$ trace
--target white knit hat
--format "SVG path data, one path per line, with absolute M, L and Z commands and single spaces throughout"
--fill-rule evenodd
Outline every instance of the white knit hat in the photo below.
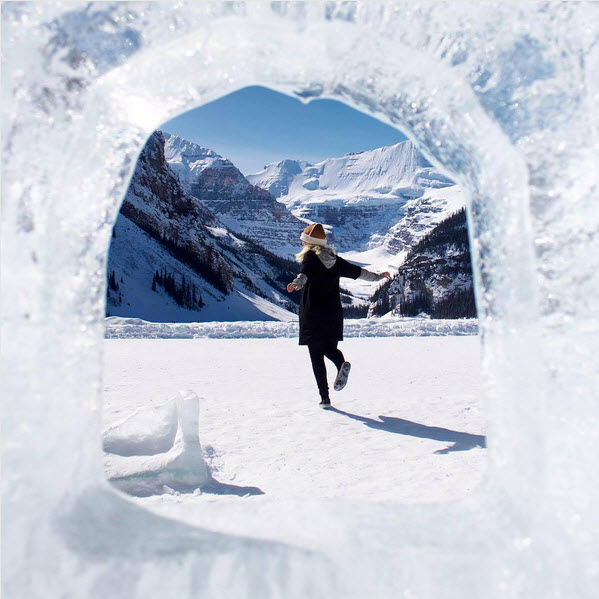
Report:
M 317 223 L 305 228 L 300 237 L 301 240 L 309 244 L 321 246 L 326 246 L 326 234 L 324 228 L 321 224 Z

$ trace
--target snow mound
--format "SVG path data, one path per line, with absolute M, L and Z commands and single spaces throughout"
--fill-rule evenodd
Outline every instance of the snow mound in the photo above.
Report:
M 204 338 L 227 339 L 258 338 L 288 338 L 297 337 L 299 332 L 299 324 L 297 320 L 290 322 L 255 321 L 239 322 L 169 323 L 158 323 L 143 321 L 139 319 L 123 319 L 107 318 L 105 334 L 106 339 L 189 339 Z M 344 326 L 344 336 L 348 338 L 359 337 L 438 336 L 455 335 L 478 335 L 478 321 L 474 319 L 379 318 L 364 319 L 346 320 Z

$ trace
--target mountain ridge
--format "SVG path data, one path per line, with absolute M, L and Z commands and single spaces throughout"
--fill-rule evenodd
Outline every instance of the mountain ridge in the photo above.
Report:
M 204 320 L 211 314 L 220 319 L 237 319 L 230 310 L 240 310 L 238 316 L 249 314 L 244 302 L 252 304 L 249 319 L 268 313 L 276 319 L 290 319 L 297 307 L 283 288 L 299 268 L 290 259 L 300 246 L 299 234 L 308 222 L 324 222 L 329 240 L 346 258 L 376 271 L 398 269 L 412 249 L 452 213 L 464 207 L 464 195 L 454 182 L 433 168 L 411 141 L 327 159 L 315 164 L 302 160 L 286 159 L 268 164 L 260 173 L 245 177 L 230 160 L 211 150 L 176 135 L 155 131 L 142 151 L 119 215 L 116 228 L 142 247 L 142 232 L 151 237 L 161 249 L 146 240 L 141 256 L 151 245 L 156 259 L 170 265 L 150 272 L 148 257 L 143 276 L 154 293 L 198 309 L 184 318 Z M 141 316 L 121 308 L 128 302 L 128 276 L 123 279 L 125 257 L 109 260 L 108 305 L 114 316 Z M 360 314 L 379 285 L 362 281 L 344 280 L 344 303 Z M 278 199 L 260 184 L 281 192 Z M 115 242 L 121 253 L 127 252 L 125 245 Z

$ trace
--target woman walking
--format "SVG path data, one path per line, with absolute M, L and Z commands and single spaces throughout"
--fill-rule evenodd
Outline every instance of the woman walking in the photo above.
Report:
M 343 313 L 339 290 L 339 277 L 377 281 L 385 278 L 390 279 L 390 273 L 376 274 L 349 262 L 338 256 L 334 250 L 326 245 L 326 235 L 323 225 L 317 223 L 306 228 L 300 236 L 303 248 L 295 257 L 301 264 L 300 274 L 286 287 L 288 292 L 302 290 L 299 314 L 299 344 L 308 346 L 311 361 L 321 399 L 320 406 L 326 409 L 331 408 L 324 356 L 332 361 L 338 370 L 333 389 L 339 391 L 345 387 L 351 366 L 337 347 L 338 342 L 343 340 Z

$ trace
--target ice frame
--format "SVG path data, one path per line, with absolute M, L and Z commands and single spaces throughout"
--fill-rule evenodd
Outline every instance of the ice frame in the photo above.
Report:
M 260 2 L 4 3 L 2 7 L 2 158 L 2 330 L 3 456 L 2 581 L 5 597 L 363 597 L 595 597 L 599 584 L 599 501 L 597 367 L 599 296 L 598 208 L 599 7 L 590 2 L 336 2 Z M 460 503 L 412 506 L 387 503 L 311 500 L 224 505 L 222 515 L 193 528 L 146 512 L 109 487 L 103 476 L 100 439 L 101 361 L 107 253 L 111 229 L 139 151 L 153 129 L 176 114 L 255 83 L 304 99 L 332 97 L 400 128 L 419 144 L 428 157 L 469 191 L 468 214 L 483 346 L 489 464 L 486 483 Z M 248 522 L 244 537 L 226 527 L 230 515 Z

